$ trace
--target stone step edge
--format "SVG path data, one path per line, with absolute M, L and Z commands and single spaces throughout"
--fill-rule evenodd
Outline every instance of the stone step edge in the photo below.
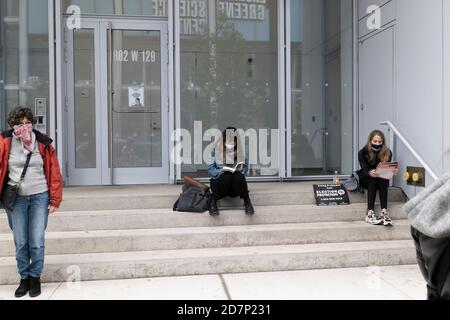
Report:
M 195 227 L 138 229 L 103 230 L 83 231 L 66 231 L 46 232 L 46 240 L 67 239 L 113 238 L 152 236 L 189 235 L 212 234 L 260 233 L 267 232 L 305 230 L 318 230 L 316 231 L 343 229 L 363 229 L 376 228 L 396 231 L 394 227 L 409 227 L 410 225 L 407 219 L 396 220 L 393 228 L 386 228 L 382 226 L 372 226 L 362 221 L 342 222 L 323 222 L 301 223 L 268 224 L 246 225 L 208 226 Z M 0 241 L 10 241 L 13 237 L 11 233 L 0 233 Z
M 152 191 L 137 193 L 124 192 L 120 193 L 115 192 L 111 193 L 99 192 L 97 195 L 96 192 L 79 194 L 71 194 L 70 191 L 68 193 L 63 191 L 64 196 L 65 195 L 64 199 L 70 200 L 77 199 L 85 199 L 106 198 L 129 197 L 178 197 L 182 191 L 182 186 L 180 185 L 179 189 L 173 190 L 167 190 L 163 192 L 159 191 L 153 192 Z M 301 194 L 313 194 L 313 185 L 307 188 L 303 188 L 298 190 L 292 189 L 279 189 L 276 193 L 272 190 L 252 190 L 251 185 L 249 187 L 251 195 L 262 195 L 285 194 L 290 194 L 294 193 Z M 395 187 L 392 187 L 387 191 L 391 194 L 395 194 L 404 195 L 403 190 Z M 349 196 L 359 196 L 364 194 L 357 192 L 349 192 Z M 367 189 L 365 192 L 367 195 Z
M 133 215 L 169 214 L 175 214 L 186 215 L 190 214 L 195 215 L 201 215 L 206 213 L 199 213 L 179 212 L 175 211 L 171 208 L 148 208 L 144 209 L 112 209 L 90 210 L 70 210 L 57 212 L 53 217 L 78 217 L 94 215 L 104 216 L 124 214 Z M 254 206 L 256 212 L 260 211 L 265 212 L 283 209 L 292 210 L 296 209 L 304 211 L 305 210 L 312 210 L 316 211 L 325 210 L 330 210 L 343 211 L 350 210 L 357 211 L 362 210 L 364 213 L 368 205 L 365 203 L 354 203 L 344 206 L 318 206 L 314 204 L 279 205 L 267 206 Z M 224 207 L 222 210 L 219 206 L 220 211 L 226 213 L 243 213 L 243 207 Z M 390 211 L 397 210 L 402 210 L 405 203 L 401 202 L 393 202 L 389 204 Z M 6 219 L 6 213 L 0 210 L 0 220 Z M 378 210 L 379 209 L 379 205 L 377 205 Z
M 73 264 L 100 263 L 108 263 L 132 261 L 161 260 L 173 260 L 189 258 L 223 258 L 237 256 L 246 256 L 250 255 L 254 256 L 271 254 L 276 255 L 280 255 L 300 253 L 323 253 L 356 252 L 369 252 L 372 250 L 380 250 L 409 249 L 415 248 L 412 240 L 393 240 L 389 241 L 350 242 L 342 243 L 309 244 L 293 245 L 285 245 L 245 247 L 209 248 L 144 251 L 125 252 L 103 253 L 70 254 L 64 255 L 46 255 L 46 265 L 57 264 L 69 265 Z M 0 267 L 11 266 L 15 266 L 16 262 L 15 257 L 0 257 Z
M 43 282 L 63 282 L 76 280 L 81 281 L 142 278 L 197 275 L 300 270 L 307 270 L 344 268 L 415 264 L 416 260 L 415 250 L 412 241 L 401 240 L 387 242 L 302 245 L 214 249 L 191 249 L 154 252 L 144 252 L 47 256 L 45 270 L 43 276 Z M 18 277 L 14 258 L 0 258 L 0 284 L 18 284 Z

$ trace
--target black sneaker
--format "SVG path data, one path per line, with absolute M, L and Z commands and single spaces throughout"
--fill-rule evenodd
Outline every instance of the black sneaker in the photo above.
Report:
M 15 296 L 16 298 L 20 298 L 26 295 L 28 292 L 30 288 L 30 279 L 28 278 L 26 279 L 22 279 L 19 286 L 15 292 Z
M 41 293 L 41 285 L 40 278 L 35 278 L 30 276 L 30 283 L 29 292 L 29 296 L 33 298 L 38 297 Z

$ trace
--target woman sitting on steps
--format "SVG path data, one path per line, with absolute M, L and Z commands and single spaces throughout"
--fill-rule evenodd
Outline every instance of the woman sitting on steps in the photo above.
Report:
M 217 205 L 217 201 L 226 197 L 239 197 L 244 199 L 245 213 L 248 215 L 254 215 L 254 209 L 250 200 L 246 176 L 248 172 L 248 159 L 244 158 L 242 145 L 238 136 L 236 128 L 229 127 L 221 133 L 223 134 L 217 142 L 215 148 L 211 155 L 209 162 L 208 171 L 211 177 L 211 188 L 213 195 L 212 202 L 210 208 L 210 215 L 215 216 L 219 215 L 219 211 Z
M 360 183 L 363 188 L 368 190 L 368 208 L 366 216 L 366 222 L 373 225 L 394 226 L 388 212 L 388 192 L 390 181 L 382 178 L 377 174 L 376 169 L 380 163 L 392 162 L 392 152 L 388 147 L 383 132 L 376 130 L 371 132 L 368 139 L 367 145 L 360 151 L 358 156 L 361 169 L 357 172 L 360 179 Z M 374 210 L 377 191 L 379 192 L 381 207 L 381 214 L 377 215 Z

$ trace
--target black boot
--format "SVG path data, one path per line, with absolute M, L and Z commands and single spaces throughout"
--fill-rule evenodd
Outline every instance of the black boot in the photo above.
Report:
M 28 278 L 26 279 L 21 279 L 20 284 L 16 291 L 15 292 L 15 297 L 18 298 L 25 296 L 28 292 L 30 288 L 30 279 Z
M 211 202 L 209 210 L 209 214 L 212 216 L 218 216 L 219 214 L 219 210 L 217 205 L 217 201 L 218 201 L 216 197 L 213 197 L 211 201 Z
M 244 198 L 245 214 L 250 215 L 254 215 L 255 212 L 249 196 L 248 195 L 245 197 Z
M 41 285 L 40 278 L 35 278 L 30 276 L 30 283 L 29 296 L 33 298 L 39 296 L 41 293 Z

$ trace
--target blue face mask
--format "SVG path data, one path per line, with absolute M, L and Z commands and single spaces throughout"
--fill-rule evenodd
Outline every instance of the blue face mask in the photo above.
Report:
M 382 148 L 383 144 L 378 145 L 376 144 L 372 144 L 372 150 L 376 152 L 380 151 Z

